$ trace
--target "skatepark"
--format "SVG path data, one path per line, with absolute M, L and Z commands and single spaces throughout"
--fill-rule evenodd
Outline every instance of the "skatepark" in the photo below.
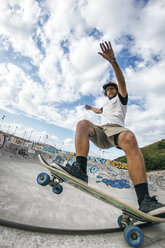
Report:
M 37 156 L 40 152 L 48 162 L 57 161 L 63 164 L 63 159 L 67 159 L 71 166 L 75 158 L 75 154 L 55 149 L 51 147 L 28 144 L 21 144 L 15 143 L 11 140 L 7 145 L 0 149 L 0 227 L 0 247 L 66 247 L 128 247 L 124 239 L 122 231 L 118 228 L 117 219 L 122 214 L 120 210 L 105 203 L 67 184 L 63 183 L 63 192 L 59 195 L 53 193 L 49 185 L 44 187 L 38 184 L 36 180 L 38 173 L 45 172 L 50 173 L 40 163 Z M 111 162 L 105 159 L 92 157 L 94 158 L 89 158 L 88 167 L 89 185 L 109 194 L 132 206 L 138 208 L 137 203 L 136 196 L 125 165 L 119 165 Z M 165 235 L 165 223 L 156 225 L 144 224 L 141 227 L 144 233 L 144 241 L 141 247 L 164 247 Z M 165 188 L 165 171 L 151 172 L 147 174 L 149 185 L 151 195 L 157 195 L 160 202 L 164 202 Z

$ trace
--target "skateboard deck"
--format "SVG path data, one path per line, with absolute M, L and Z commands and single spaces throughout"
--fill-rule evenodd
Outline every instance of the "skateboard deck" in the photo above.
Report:
M 125 228 L 124 232 L 124 236 L 126 241 L 130 246 L 135 247 L 139 246 L 143 240 L 143 233 L 139 227 L 132 225 L 138 221 L 143 222 L 161 223 L 165 222 L 165 218 L 158 217 L 147 214 L 140 211 L 135 208 L 130 206 L 111 196 L 90 186 L 83 181 L 72 176 L 66 172 L 64 172 L 54 167 L 59 164 L 53 163 L 53 167 L 45 161 L 43 157 L 39 153 L 38 157 L 42 165 L 46 167 L 50 171 L 52 176 L 52 181 L 47 173 L 40 173 L 37 178 L 37 182 L 42 185 L 46 185 L 48 184 L 52 186 L 52 191 L 57 194 L 61 193 L 63 188 L 62 189 L 61 183 L 65 182 L 85 192 L 102 201 L 106 202 L 106 203 L 119 209 L 122 211 L 122 215 L 118 219 L 118 224 L 120 228 Z

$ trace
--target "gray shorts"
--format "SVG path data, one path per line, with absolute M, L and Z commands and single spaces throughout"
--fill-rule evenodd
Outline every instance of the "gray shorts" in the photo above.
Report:
M 119 133 L 126 131 L 130 131 L 129 129 L 121 126 L 117 124 L 108 124 L 100 126 L 94 125 L 93 123 L 93 127 L 95 131 L 95 133 L 96 135 L 91 137 L 91 135 L 89 138 L 94 144 L 100 148 L 105 149 L 112 148 L 110 147 L 115 147 L 120 148 L 117 144 L 117 138 Z

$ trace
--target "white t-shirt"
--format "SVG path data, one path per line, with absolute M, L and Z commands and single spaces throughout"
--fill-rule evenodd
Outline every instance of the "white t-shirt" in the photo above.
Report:
M 115 97 L 109 100 L 108 101 L 101 109 L 102 111 L 102 125 L 111 124 L 117 124 L 121 126 L 124 126 L 124 122 L 127 109 L 128 94 L 125 99 L 118 93 Z

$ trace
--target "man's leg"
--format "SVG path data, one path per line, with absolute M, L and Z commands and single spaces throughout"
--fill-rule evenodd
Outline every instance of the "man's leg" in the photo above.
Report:
M 119 134 L 118 139 L 118 145 L 122 148 L 126 155 L 128 166 L 129 174 L 132 181 L 134 185 L 140 184 L 143 183 L 147 183 L 146 170 L 143 156 L 140 149 L 139 148 L 135 137 L 133 133 L 131 132 L 123 132 Z
M 139 205 L 140 205 L 144 198 L 149 195 L 148 188 L 146 172 L 144 160 L 143 156 L 140 149 L 139 148 L 135 137 L 133 133 L 131 132 L 122 132 L 118 137 L 118 145 L 122 148 L 126 155 L 128 167 L 129 174 L 132 181 L 134 185 L 138 200 Z
M 76 130 L 75 142 L 76 150 L 76 162 L 71 166 L 67 164 L 66 167 L 60 167 L 61 169 L 65 171 L 71 175 L 80 179 L 88 183 L 87 166 L 87 157 L 89 150 L 89 136 L 94 136 L 95 134 L 94 128 L 92 123 L 86 120 L 81 120 L 83 121 L 78 122 Z
M 128 169 L 130 177 L 134 185 L 138 200 L 139 205 L 140 207 L 139 209 L 144 212 L 149 212 L 152 214 L 156 214 L 165 211 L 165 208 L 163 204 L 159 203 L 156 199 L 157 198 L 151 197 L 149 196 L 147 179 L 145 165 L 143 156 L 140 149 L 139 148 L 135 137 L 133 133 L 128 131 L 127 132 L 123 132 L 119 134 L 118 139 L 118 145 L 122 148 L 126 155 L 128 165 Z
M 75 142 L 76 152 L 76 156 L 81 156 L 86 158 L 88 156 L 89 148 L 89 136 L 94 136 L 95 134 L 95 132 L 92 123 L 87 120 L 83 120 L 78 122 L 76 130 Z
M 76 162 L 71 166 L 68 164 L 65 165 L 67 166 L 62 166 L 58 165 L 58 169 L 59 169 L 68 173 L 73 176 L 78 178 L 88 183 L 87 166 L 87 157 L 89 150 L 89 136 L 95 136 L 95 132 L 93 126 L 93 124 L 87 120 L 83 120 L 78 122 L 76 130 L 75 142 L 76 150 Z

